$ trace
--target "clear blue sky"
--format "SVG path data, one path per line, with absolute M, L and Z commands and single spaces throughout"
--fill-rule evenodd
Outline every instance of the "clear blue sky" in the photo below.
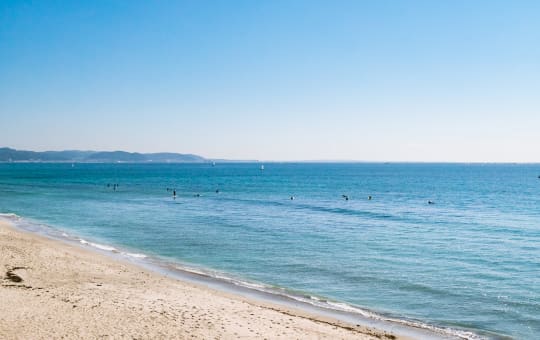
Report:
M 282 160 L 463 161 L 499 161 L 540 162 L 540 1 L 360 1 L 79 1 L 5 1 L 0 2 L 0 146 L 37 150 L 73 149 L 188 152 L 216 158 Z

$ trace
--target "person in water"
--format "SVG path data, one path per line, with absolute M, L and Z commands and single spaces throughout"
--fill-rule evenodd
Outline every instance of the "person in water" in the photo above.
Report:
M 176 199 L 176 191 L 174 188 L 173 193 L 173 198 Z
M 370 194 L 368 197 L 368 200 L 372 200 L 372 196 Z

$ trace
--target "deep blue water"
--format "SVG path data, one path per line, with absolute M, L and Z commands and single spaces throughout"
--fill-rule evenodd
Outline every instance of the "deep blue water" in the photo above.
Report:
M 5 164 L 0 164 L 0 213 L 13 213 L 93 241 L 198 267 L 214 270 L 250 281 L 289 289 L 295 292 L 358 306 L 386 315 L 422 321 L 434 325 L 527 339 L 540 337 L 540 171 L 540 165 L 393 164 L 291 164 L 267 163 L 263 172 L 258 164 L 134 164 Z M 166 188 L 176 188 L 178 196 L 175 200 Z M 120 184 L 115 192 L 108 184 Z

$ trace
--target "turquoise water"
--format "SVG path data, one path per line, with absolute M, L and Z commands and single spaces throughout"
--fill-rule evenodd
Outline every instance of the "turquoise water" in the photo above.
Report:
M 293 293 L 365 308 L 380 314 L 494 337 L 503 336 L 525 339 L 540 337 L 540 176 L 540 165 L 393 164 L 265 164 L 264 172 L 257 164 L 141 164 L 10 164 L 0 164 L 0 213 L 16 213 L 29 221 L 38 222 L 94 242 L 222 273 L 245 280 L 288 289 Z M 177 189 L 176 200 L 167 188 Z M 117 191 L 106 185 L 119 183 Z

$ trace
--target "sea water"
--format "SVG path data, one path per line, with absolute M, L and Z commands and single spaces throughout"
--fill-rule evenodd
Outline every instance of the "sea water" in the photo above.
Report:
M 37 230 L 41 224 L 104 250 L 120 249 L 136 257 L 150 257 L 253 286 L 266 287 L 346 310 L 369 311 L 377 315 L 450 330 L 462 335 L 471 332 L 481 336 L 529 339 L 540 336 L 540 165 L 490 164 L 382 164 L 265 163 L 263 170 L 258 163 L 177 164 L 70 164 L 4 163 L 0 165 L 0 213 L 12 213 L 22 217 L 27 228 Z

